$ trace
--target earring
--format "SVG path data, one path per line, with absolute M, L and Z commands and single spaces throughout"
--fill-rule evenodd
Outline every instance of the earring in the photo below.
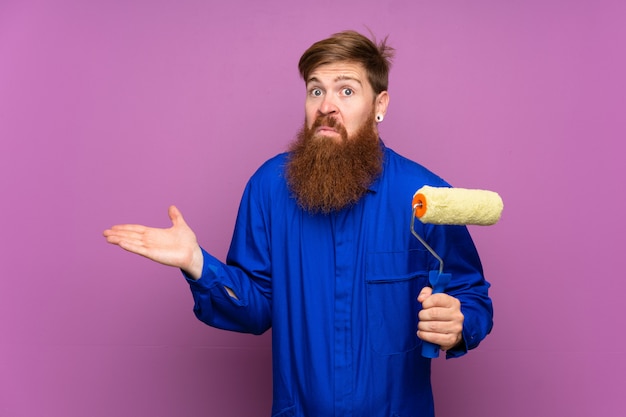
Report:
M 382 114 L 378 114 L 376 117 L 376 121 L 380 123 L 381 122 L 383 121 L 384 117 Z

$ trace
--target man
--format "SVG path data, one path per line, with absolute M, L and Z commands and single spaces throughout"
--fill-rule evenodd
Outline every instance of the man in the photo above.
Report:
M 476 346 L 492 330 L 492 305 L 477 252 L 465 227 L 423 225 L 416 221 L 416 229 L 442 258 L 452 278 L 445 294 L 433 294 L 428 285 L 428 272 L 439 268 L 438 262 L 410 232 L 412 194 L 423 185 L 448 186 L 441 178 L 387 148 L 379 138 L 377 124 L 383 121 L 389 102 L 387 87 L 392 49 L 383 41 L 377 44 L 356 32 L 346 31 L 312 45 L 300 58 L 299 69 L 306 85 L 305 123 L 288 152 L 268 160 L 251 178 L 244 191 L 226 264 L 200 249 L 194 233 L 174 206 L 169 211 L 173 226 L 166 230 L 134 225 L 118 225 L 104 232 L 108 242 L 156 261 L 182 269 L 192 290 L 197 318 L 212 326 L 230 330 L 260 334 L 272 327 L 274 398 L 272 416 L 434 416 L 429 360 L 421 355 L 422 340 L 439 345 L 449 358 L 460 356 Z

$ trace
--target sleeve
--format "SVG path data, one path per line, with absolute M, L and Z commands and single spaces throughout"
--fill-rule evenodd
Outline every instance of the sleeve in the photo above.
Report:
M 263 212 L 260 208 L 259 199 L 255 197 L 254 187 L 249 183 L 244 192 L 237 218 L 233 238 L 225 264 L 203 250 L 204 261 L 202 275 L 197 281 L 187 277 L 194 300 L 194 312 L 197 318 L 208 325 L 222 329 L 255 334 L 260 334 L 271 328 L 271 297 L 270 256 L 268 239 Z M 231 296 L 226 288 L 230 289 L 236 297 Z
M 485 280 L 482 265 L 477 251 L 466 226 L 432 226 L 427 239 L 444 262 L 444 272 L 451 273 L 451 280 L 444 292 L 460 300 L 461 310 L 464 316 L 463 341 L 457 348 L 448 351 L 446 356 L 450 358 L 462 356 L 470 350 L 476 348 L 479 344 L 491 331 L 493 324 L 493 309 L 492 302 L 488 294 L 490 284 Z M 435 259 L 433 264 L 431 268 L 440 268 Z

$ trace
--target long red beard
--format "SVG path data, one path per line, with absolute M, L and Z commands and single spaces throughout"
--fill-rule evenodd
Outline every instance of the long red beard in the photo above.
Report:
M 354 135 L 349 137 L 344 127 L 327 115 L 317 119 L 311 128 L 304 127 L 299 131 L 296 139 L 290 146 L 290 154 L 286 168 L 286 176 L 287 182 L 299 205 L 304 209 L 312 213 L 329 213 L 351 206 L 358 202 L 382 171 L 382 150 L 377 133 L 374 128 L 374 113 L 368 119 Z M 341 142 L 325 137 L 315 137 L 314 132 L 321 125 L 332 126 L 341 133 Z

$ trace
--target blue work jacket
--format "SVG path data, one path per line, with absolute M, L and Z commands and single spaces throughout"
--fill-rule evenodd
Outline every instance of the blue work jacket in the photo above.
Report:
M 428 272 L 439 268 L 439 263 L 411 233 L 412 196 L 422 185 L 449 186 L 446 182 L 420 165 L 403 157 L 381 144 L 385 150 L 382 175 L 369 187 L 369 191 L 356 205 L 331 214 L 309 214 L 297 205 L 286 184 L 284 171 L 287 155 L 281 154 L 267 161 L 251 178 L 244 191 L 226 264 L 205 252 L 202 276 L 197 282 L 188 278 L 195 303 L 194 312 L 201 321 L 218 328 L 260 334 L 272 327 L 273 393 L 272 416 L 343 417 L 433 417 L 434 411 L 430 374 L 430 360 L 421 356 L 421 341 L 416 335 L 420 305 L 415 298 L 428 281 Z M 446 292 L 460 300 L 464 317 L 463 344 L 457 351 L 447 351 L 448 357 L 460 356 L 478 345 L 492 328 L 492 307 L 478 254 L 465 226 L 424 225 L 416 220 L 415 229 L 444 260 L 444 271 L 453 275 Z M 237 298 L 229 295 L 225 287 L 230 288 Z

